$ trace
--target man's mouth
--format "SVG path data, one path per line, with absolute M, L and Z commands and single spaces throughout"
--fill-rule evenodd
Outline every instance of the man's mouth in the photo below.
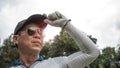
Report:
M 34 41 L 31 43 L 39 44 L 40 46 L 41 42 L 39 41 Z

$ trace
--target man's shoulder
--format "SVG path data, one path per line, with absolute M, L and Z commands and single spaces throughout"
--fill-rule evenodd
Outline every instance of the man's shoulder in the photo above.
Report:
M 62 57 L 55 57 L 51 58 L 51 57 L 47 59 L 40 62 L 40 63 L 43 62 L 51 62 L 49 63 L 53 62 L 53 61 L 58 63 L 67 61 L 68 57 L 64 56 L 60 56 Z

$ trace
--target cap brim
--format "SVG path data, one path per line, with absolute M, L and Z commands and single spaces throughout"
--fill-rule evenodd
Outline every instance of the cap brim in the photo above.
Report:
M 42 23 L 39 24 L 39 27 L 45 29 L 47 27 L 47 23 L 42 22 Z
M 47 25 L 48 24 L 44 22 L 44 19 L 46 19 L 46 17 L 42 15 L 38 14 L 36 14 L 31 16 L 27 19 L 26 20 L 26 21 L 24 25 L 26 25 L 30 23 L 34 23 L 38 24 L 40 28 L 45 28 Z

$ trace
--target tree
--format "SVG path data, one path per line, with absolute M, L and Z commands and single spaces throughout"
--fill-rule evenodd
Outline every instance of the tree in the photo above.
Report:
M 112 49 L 112 47 L 108 47 L 104 49 L 103 50 L 103 57 L 104 61 L 103 64 L 104 62 L 104 67 L 112 68 L 110 67 L 114 68 L 112 67 L 116 68 L 115 64 L 116 65 L 114 62 L 116 61 L 115 57 L 116 59 L 116 54 L 114 46 Z M 107 58 L 106 59 L 106 57 L 107 57 Z
M 90 67 L 93 68 L 119 68 L 116 63 L 117 59 L 116 61 L 116 56 L 117 54 L 114 47 L 107 47 L 102 50 L 102 54 L 100 54 L 100 55 L 96 60 L 95 62 L 92 62 L 97 64 L 92 66 L 99 66 L 97 67 Z M 96 63 L 96 61 L 97 61 L 97 62 Z
M 62 33 L 60 33 L 60 35 L 55 36 L 55 37 L 51 42 L 50 40 L 48 46 L 49 44 L 49 49 L 47 55 L 48 53 L 48 57 L 53 57 L 62 56 L 66 56 L 70 54 L 79 50 L 79 49 L 73 39 L 68 35 L 66 31 Z M 47 46 L 47 45 L 46 44 L 46 46 Z
M 11 42 L 11 41 L 8 37 L 6 40 L 5 38 L 3 45 L 0 49 L 1 53 L 0 60 L 1 60 L 0 63 L 0 68 L 4 68 L 2 67 L 7 68 L 13 63 L 11 62 L 15 61 L 18 57 L 18 55 L 17 48 L 13 48 L 13 46 L 12 48 L 13 42 Z

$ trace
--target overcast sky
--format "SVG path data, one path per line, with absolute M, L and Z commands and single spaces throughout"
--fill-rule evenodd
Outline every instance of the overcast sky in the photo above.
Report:
M 92 35 L 94 37 L 98 39 L 97 43 L 99 47 L 100 48 L 104 48 L 108 46 L 112 46 L 111 47 L 115 46 L 119 43 L 120 43 L 120 6 L 120 0 L 0 0 L 0 37 L 2 40 L 6 38 L 12 33 L 13 33 L 15 27 L 18 22 L 24 19 L 33 14 L 37 14 L 37 13 L 41 14 L 45 13 L 47 14 L 51 13 L 55 11 L 59 11 L 60 12 L 68 18 L 72 19 L 72 21 L 73 25 L 84 32 L 88 35 Z M 58 28 L 49 26 L 46 28 L 45 35 L 45 41 L 48 41 L 49 39 L 53 39 L 54 36 L 58 34 L 59 34 L 60 28 Z

